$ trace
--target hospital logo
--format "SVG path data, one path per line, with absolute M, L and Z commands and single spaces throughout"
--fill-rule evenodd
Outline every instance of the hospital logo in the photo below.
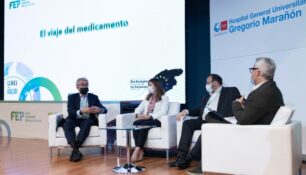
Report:
M 229 30 L 228 29 L 228 22 L 229 21 L 225 20 L 217 23 L 215 23 L 214 27 L 214 31 L 217 32 L 221 32 Z

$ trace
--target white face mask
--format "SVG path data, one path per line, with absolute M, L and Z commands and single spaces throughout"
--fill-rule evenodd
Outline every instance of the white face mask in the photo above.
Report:
M 148 86 L 148 91 L 151 95 L 152 94 L 155 92 L 155 88 L 152 86 Z
M 255 82 L 252 78 L 251 76 L 251 80 L 250 80 L 252 85 L 254 86 L 255 84 Z
M 213 90 L 211 86 L 211 84 L 207 84 L 206 87 L 207 92 L 210 94 L 211 94 Z

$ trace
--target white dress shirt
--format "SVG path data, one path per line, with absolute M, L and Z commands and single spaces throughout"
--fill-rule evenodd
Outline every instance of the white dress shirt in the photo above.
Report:
M 208 100 L 203 112 L 202 119 L 205 120 L 205 116 L 211 111 L 209 110 L 217 111 L 218 104 L 220 96 L 221 90 L 222 90 L 222 86 L 220 87 L 219 87 L 216 91 L 211 94 L 210 93 L 210 97 L 209 100 Z

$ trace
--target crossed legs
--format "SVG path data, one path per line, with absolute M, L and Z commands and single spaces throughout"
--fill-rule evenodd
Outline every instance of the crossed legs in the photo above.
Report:
M 72 161 L 77 162 L 81 160 L 83 156 L 79 149 L 84 142 L 87 137 L 88 137 L 90 130 L 91 126 L 93 125 L 93 121 L 90 118 L 86 119 L 75 119 L 67 118 L 63 126 L 65 134 L 68 144 L 70 144 L 73 149 L 70 157 L 70 161 Z M 80 130 L 78 134 L 77 136 L 75 132 L 75 127 L 76 127 L 79 126 Z

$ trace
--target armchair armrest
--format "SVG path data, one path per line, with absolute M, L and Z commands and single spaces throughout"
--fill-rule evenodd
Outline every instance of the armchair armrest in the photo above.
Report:
M 215 172 L 235 174 L 250 174 L 251 171 L 254 174 L 295 174 L 301 165 L 301 122 L 296 121 L 289 124 L 281 126 L 265 125 L 246 125 L 222 124 L 209 124 L 209 123 L 202 125 L 202 170 L 208 172 Z
M 193 119 L 197 119 L 199 117 L 191 116 L 185 116 L 183 120 L 179 121 L 178 120 L 176 125 L 177 139 L 177 145 L 179 145 L 179 143 L 181 136 L 182 129 L 183 123 L 184 121 Z
M 164 143 L 162 146 L 163 147 L 166 149 L 168 149 L 174 146 L 176 146 L 177 134 L 176 135 L 177 131 L 176 124 L 177 126 L 176 119 L 176 115 L 164 115 L 166 116 L 162 116 L 160 120 L 161 122 L 161 136 Z
M 102 128 L 106 128 L 107 126 L 107 115 L 105 114 L 99 114 L 98 117 L 98 122 L 99 126 L 97 127 Z M 101 139 L 100 140 L 102 145 L 106 145 L 107 143 L 107 131 L 104 129 L 99 129 L 99 134 Z
M 56 144 L 55 140 L 56 138 L 57 124 L 63 119 L 63 115 L 62 113 L 59 113 L 55 114 L 49 115 L 48 124 L 48 141 L 49 147 L 57 145 Z
M 134 113 L 128 113 L 126 114 L 121 114 L 116 116 L 116 126 L 119 127 L 125 127 L 132 126 L 134 121 L 135 121 L 135 117 Z M 125 131 L 118 130 L 116 131 L 117 141 L 117 146 L 125 146 L 126 144 L 123 140 L 123 136 L 126 134 Z
M 99 114 L 98 116 L 98 120 L 99 128 L 105 128 L 107 125 L 107 115 L 105 114 Z
M 134 121 L 135 121 L 135 117 L 134 113 L 128 113 L 126 114 L 121 114 L 116 116 L 116 126 L 119 127 L 123 127 L 132 126 Z

